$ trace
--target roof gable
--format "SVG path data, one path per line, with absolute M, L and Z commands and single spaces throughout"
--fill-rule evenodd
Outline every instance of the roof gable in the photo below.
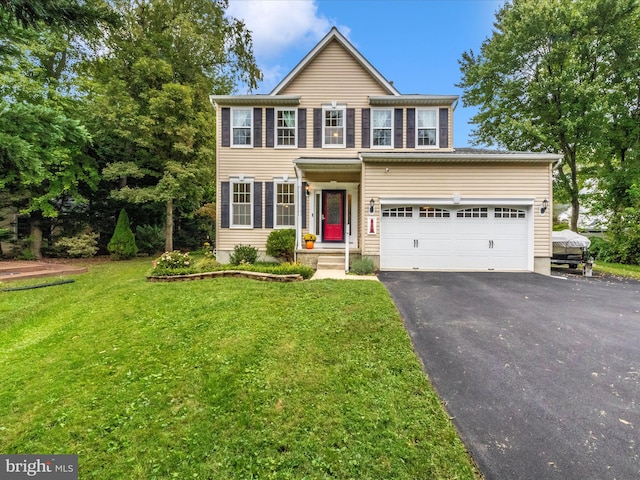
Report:
M 283 80 L 273 89 L 270 95 L 278 95 L 296 78 L 302 73 L 305 69 L 331 42 L 335 41 L 339 43 L 364 69 L 389 95 L 399 96 L 400 94 L 391 83 L 382 76 L 365 57 L 361 55 L 353 45 L 340 33 L 336 27 L 333 27 L 329 33 L 313 48 Z

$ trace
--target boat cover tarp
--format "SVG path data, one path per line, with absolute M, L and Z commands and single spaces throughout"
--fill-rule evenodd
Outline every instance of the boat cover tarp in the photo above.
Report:
M 564 231 L 552 232 L 552 237 L 553 245 L 556 246 L 568 248 L 588 248 L 591 242 L 588 238 L 570 230 L 562 230 Z

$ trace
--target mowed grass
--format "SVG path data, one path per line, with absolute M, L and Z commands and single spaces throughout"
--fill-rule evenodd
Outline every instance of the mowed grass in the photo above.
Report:
M 78 454 L 81 479 L 250 479 L 467 479 L 480 478 L 418 363 L 401 320 L 385 288 L 376 282 L 323 280 L 285 284 L 230 278 L 165 284 L 145 282 L 149 261 L 96 264 L 72 284 L 0 294 L 0 453 L 61 453 Z
M 597 272 L 604 273 L 616 276 L 635 279 L 640 280 L 640 265 L 630 265 L 614 263 L 610 263 L 597 261 L 594 265 L 593 270 Z

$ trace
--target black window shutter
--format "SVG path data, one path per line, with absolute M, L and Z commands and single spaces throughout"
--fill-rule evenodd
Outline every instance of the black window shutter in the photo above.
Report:
M 254 196 L 253 207 L 254 211 L 253 228 L 262 228 L 262 182 L 254 182 L 253 187 L 253 192 Z
M 297 143 L 299 148 L 306 148 L 306 116 L 307 110 L 303 108 L 299 109 L 297 113 L 298 117 L 298 136 Z
M 308 183 L 303 181 L 302 186 L 302 197 L 301 202 L 302 220 L 302 224 L 301 228 L 305 229 L 306 227 L 307 229 L 307 197 L 306 195 Z
M 362 137 L 361 141 L 362 145 L 362 148 L 370 148 L 370 117 L 371 113 L 369 108 L 363 108 L 362 111 Z
M 222 109 L 222 127 L 221 125 L 222 130 L 221 134 L 222 138 L 222 147 L 230 147 L 230 138 L 231 134 L 230 121 L 230 108 L 226 107 Z
M 439 108 L 439 148 L 448 148 L 448 108 Z
M 355 148 L 355 108 L 348 108 L 346 111 L 346 148 Z
M 262 108 L 254 108 L 254 115 L 253 138 L 253 147 L 262 147 Z
M 221 182 L 221 228 L 229 228 L 230 224 L 230 182 Z
M 406 148 L 415 148 L 415 108 L 407 108 L 407 121 L 406 144 Z
M 313 147 L 316 148 L 322 148 L 322 108 L 314 108 L 313 113 Z
M 274 182 L 265 182 L 265 228 L 273 228 L 274 224 Z
M 266 108 L 266 138 L 265 145 L 268 149 L 274 147 L 274 108 Z
M 397 107 L 394 111 L 394 148 L 403 148 L 403 109 Z

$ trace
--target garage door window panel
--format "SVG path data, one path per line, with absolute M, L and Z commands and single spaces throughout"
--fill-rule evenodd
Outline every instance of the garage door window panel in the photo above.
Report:
M 413 216 L 413 207 L 396 207 L 392 208 L 383 209 L 382 216 L 390 218 L 408 218 Z
M 495 218 L 507 218 L 505 219 L 514 218 L 526 218 L 526 212 L 523 210 L 512 208 L 508 208 L 496 207 L 494 213 Z
M 419 216 L 423 218 L 450 218 L 450 211 L 445 209 L 436 208 L 430 207 L 420 207 L 420 211 Z
M 488 207 L 476 207 L 474 208 L 470 208 L 457 211 L 457 218 L 488 218 Z

